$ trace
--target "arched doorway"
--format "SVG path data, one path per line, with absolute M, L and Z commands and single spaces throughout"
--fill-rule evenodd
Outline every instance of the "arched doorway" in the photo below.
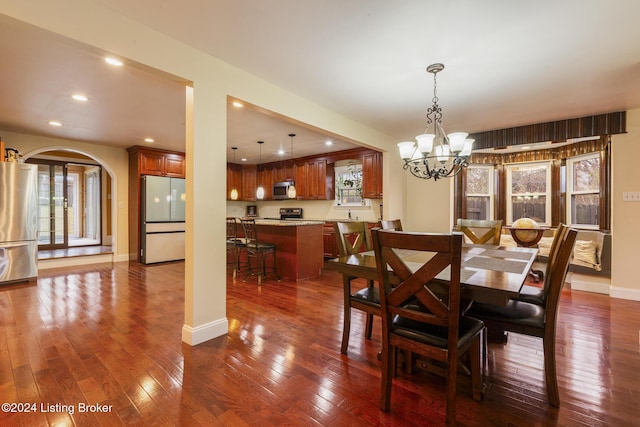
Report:
M 113 238 L 112 191 L 114 177 L 101 161 L 90 154 L 73 149 L 60 147 L 43 149 L 36 153 L 31 153 L 25 162 L 38 165 L 38 251 L 67 250 L 71 248 L 92 248 L 92 253 L 110 251 Z

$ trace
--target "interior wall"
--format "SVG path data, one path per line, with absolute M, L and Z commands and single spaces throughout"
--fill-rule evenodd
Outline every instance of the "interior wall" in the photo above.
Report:
M 226 187 L 215 184 L 226 181 L 226 118 L 227 96 L 232 96 L 292 118 L 366 144 L 381 151 L 396 143 L 392 138 L 291 93 L 135 22 L 97 3 L 80 0 L 62 0 L 55 2 L 43 0 L 3 3 L 0 12 L 15 18 L 120 56 L 193 82 L 193 97 L 187 102 L 186 135 L 187 203 L 185 280 L 185 323 L 183 327 L 183 342 L 194 345 L 227 332 L 226 307 L 225 229 L 224 222 L 226 215 Z
M 640 202 L 629 202 L 623 201 L 623 192 L 640 192 L 640 169 L 637 163 L 640 156 L 640 109 L 627 111 L 627 134 L 612 135 L 612 272 L 610 296 L 628 299 L 640 300 L 640 282 L 637 278 L 637 265 L 638 261 L 640 236 Z
M 400 171 L 396 172 L 406 181 L 406 192 L 404 196 L 405 218 L 403 229 L 422 232 L 448 233 L 452 230 L 453 202 L 453 180 L 445 178 L 437 181 L 417 178 L 402 169 L 401 163 L 394 167 Z
M 30 156 L 47 151 L 65 149 L 74 150 L 87 155 L 101 163 L 104 171 L 103 176 L 112 173 L 115 181 L 115 190 L 111 197 L 116 200 L 117 208 L 112 206 L 111 215 L 114 219 L 111 240 L 115 261 L 123 261 L 128 260 L 128 156 L 126 149 L 91 144 L 63 139 L 38 136 L 2 131 L 3 139 L 19 150 L 22 155 Z M 103 205 L 102 209 L 103 225 L 107 207 Z M 104 194 L 101 199 L 105 200 Z

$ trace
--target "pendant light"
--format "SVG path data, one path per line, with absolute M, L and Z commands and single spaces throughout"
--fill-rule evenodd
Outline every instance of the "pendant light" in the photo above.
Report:
M 265 190 L 261 183 L 259 184 L 256 191 L 256 198 L 259 200 L 263 200 L 265 196 Z M 257 168 L 259 173 L 259 170 L 261 162 L 261 148 L 264 141 L 257 141 L 257 144 L 258 142 L 260 148 L 260 152 L 259 163 Z M 261 179 L 261 176 L 258 172 L 258 178 Z
M 291 180 L 291 186 L 290 184 L 287 191 L 287 195 L 289 199 L 295 199 L 297 195 L 297 192 L 295 186 L 295 182 Z M 293 132 L 288 135 L 291 139 L 291 158 L 293 164 L 293 138 L 296 136 Z
M 238 191 L 236 187 L 234 186 L 233 186 L 230 192 L 230 199 L 233 200 L 237 200 L 238 198 Z M 232 148 L 234 155 L 233 154 L 234 163 L 235 165 L 236 159 L 236 153 L 237 147 L 232 147 Z

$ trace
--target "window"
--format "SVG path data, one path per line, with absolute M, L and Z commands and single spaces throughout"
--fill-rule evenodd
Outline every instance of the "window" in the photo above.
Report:
M 507 166 L 507 223 L 510 224 L 516 220 L 524 217 L 532 219 L 540 224 L 550 225 L 551 219 L 551 184 L 551 162 L 539 162 L 533 163 L 512 164 Z
M 494 167 L 482 165 L 471 165 L 467 168 L 466 187 L 466 207 L 465 218 L 471 219 L 488 220 L 494 219 Z
M 567 220 L 570 225 L 592 227 L 597 227 L 599 224 L 600 190 L 600 158 L 598 154 L 591 154 L 567 159 Z
M 339 206 L 347 206 L 364 205 L 364 200 L 362 197 L 362 164 L 351 160 L 344 162 L 336 162 L 335 173 L 335 203 Z M 338 164 L 343 163 L 343 165 Z

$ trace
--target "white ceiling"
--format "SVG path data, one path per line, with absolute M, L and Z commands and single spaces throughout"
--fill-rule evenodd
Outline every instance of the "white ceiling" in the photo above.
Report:
M 277 2 L 202 0 L 163 1 L 149 0 L 93 0 L 132 19 L 182 41 L 279 86 L 403 141 L 423 131 L 424 117 L 432 97 L 432 76 L 424 71 L 429 64 L 442 61 L 446 68 L 438 77 L 438 91 L 446 130 L 474 132 L 631 109 L 640 107 L 640 3 L 636 0 L 548 0 L 520 3 L 509 0 L 476 1 L 384 0 L 317 1 L 281 0 Z M 0 53 L 2 72 L 0 83 L 0 129 L 56 136 L 105 144 L 129 145 L 143 144 L 142 137 L 154 136 L 157 147 L 184 150 L 184 81 L 133 63 L 116 70 L 105 66 L 100 52 L 63 39 L 0 15 Z M 312 150 L 326 150 L 322 144 L 327 137 L 336 141 L 335 150 L 350 147 L 350 141 L 247 108 L 229 111 L 228 146 L 238 146 L 237 155 L 256 161 L 259 140 L 263 140 L 262 161 L 276 160 L 273 154 L 282 144 L 289 154 L 289 133 L 294 132 L 294 157 L 311 154 Z M 89 95 L 89 103 L 80 106 L 68 98 L 76 90 Z M 54 129 L 46 123 L 52 119 L 62 120 L 64 127 Z

